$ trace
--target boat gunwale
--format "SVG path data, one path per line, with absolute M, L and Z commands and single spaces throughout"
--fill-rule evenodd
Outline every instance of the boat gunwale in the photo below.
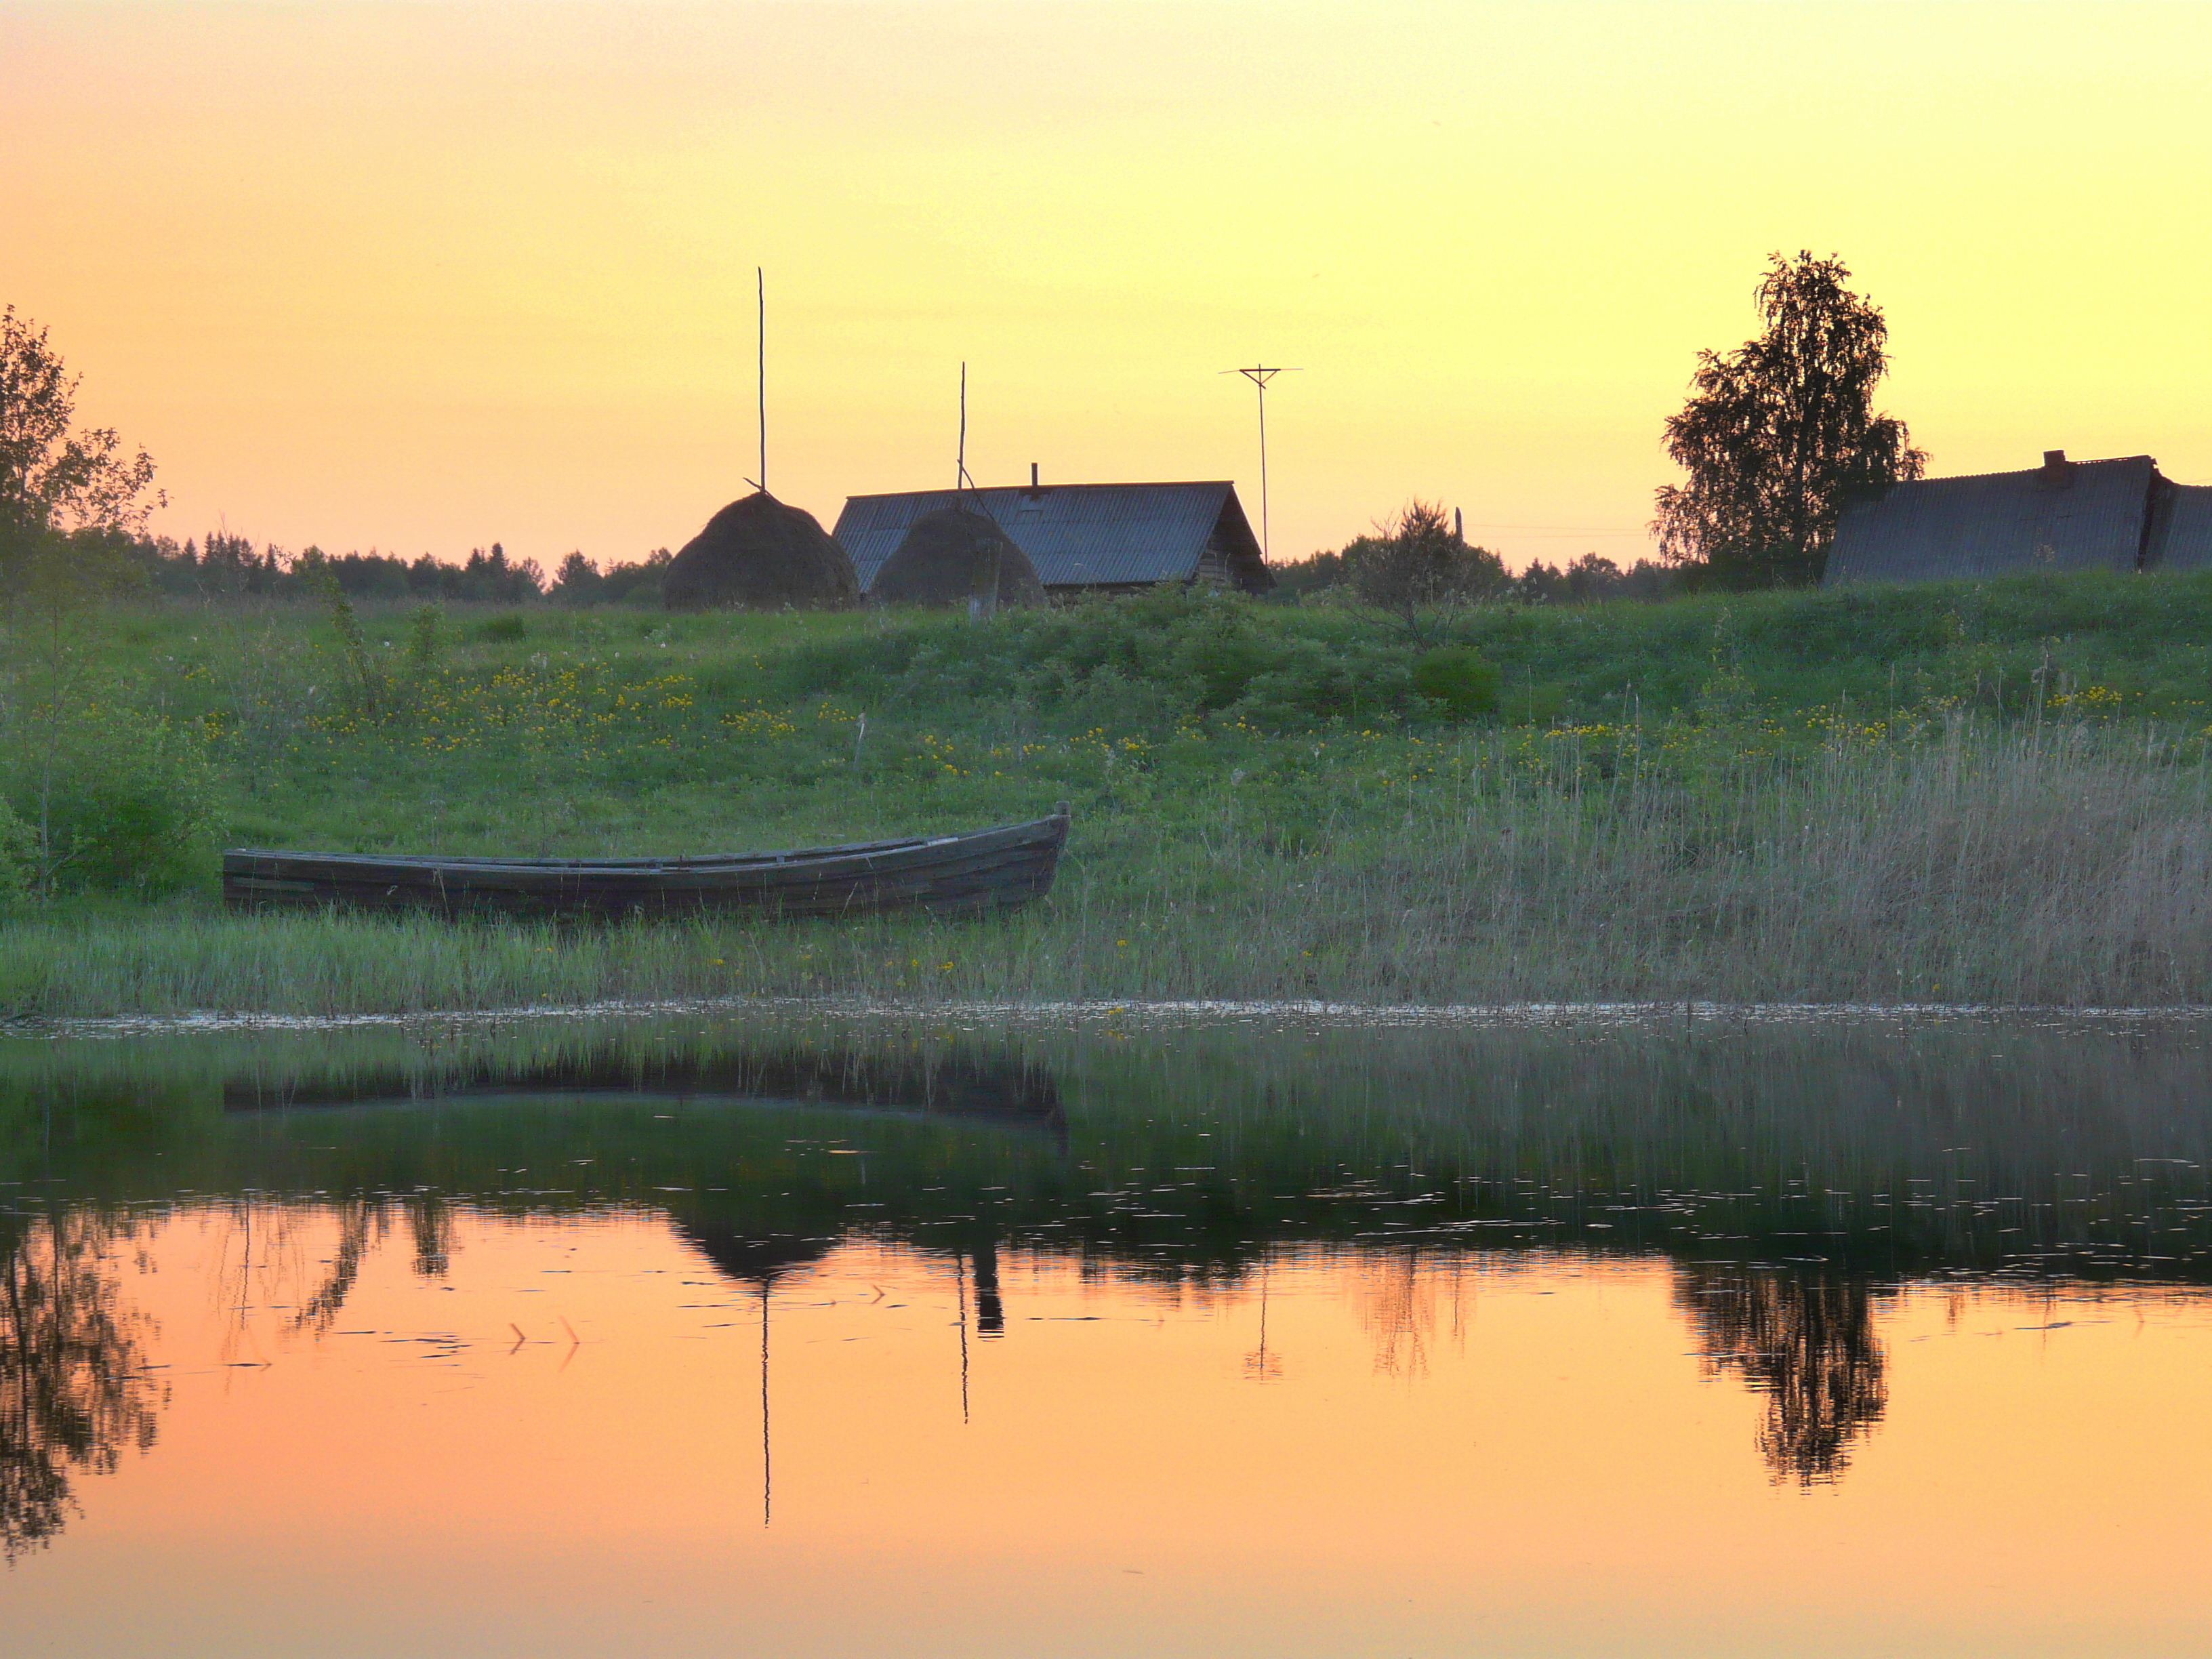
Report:
M 225 878 L 284 879 L 279 870 L 244 867 L 254 863 L 295 869 L 301 879 L 432 885 L 451 878 L 588 878 L 597 877 L 620 882 L 690 876 L 722 877 L 752 875 L 798 880 L 895 873 L 903 866 L 927 866 L 934 860 L 920 856 L 948 848 L 951 858 L 1042 846 L 1064 836 L 1068 820 L 1065 814 L 969 832 L 763 854 L 712 854 L 684 858 L 606 860 L 451 858 L 230 848 L 223 852 Z

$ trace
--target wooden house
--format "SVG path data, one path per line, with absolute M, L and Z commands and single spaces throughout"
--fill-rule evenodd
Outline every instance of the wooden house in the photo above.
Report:
M 1084 594 L 1132 592 L 1166 583 L 1200 582 L 1260 593 L 1274 585 L 1259 544 L 1231 482 L 1041 485 L 864 495 L 849 498 L 833 532 L 853 561 L 865 592 L 917 520 L 932 513 L 957 505 L 989 515 L 1025 554 L 1049 596 L 1060 600 Z
M 2212 568 L 2212 487 L 2179 485 L 2164 477 L 2148 455 L 2076 462 L 2056 450 L 2045 453 L 2043 466 L 2028 471 L 1905 482 L 1846 510 L 1839 520 L 1824 575 L 1824 586 L 1852 583 L 1985 578 L 2039 571 L 2107 570 L 2119 572 Z

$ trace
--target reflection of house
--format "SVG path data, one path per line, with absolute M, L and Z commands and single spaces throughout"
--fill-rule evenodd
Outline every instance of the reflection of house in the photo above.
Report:
M 932 511 L 958 504 L 990 515 L 1027 555 L 1051 597 L 1066 599 L 1089 592 L 1126 592 L 1166 583 L 1200 581 L 1259 593 L 1274 585 L 1232 483 L 1216 481 L 1158 484 L 1077 484 L 916 492 L 850 497 L 836 526 L 836 538 L 852 558 L 865 592 L 917 519 Z
M 1880 496 L 1846 510 L 1838 521 L 1824 584 L 1982 578 L 2040 571 L 2191 569 L 2212 568 L 2212 487 L 2185 487 L 2163 477 L 2148 455 L 2076 463 L 2051 450 L 2039 468 L 2022 471 L 1906 482 L 1892 486 Z

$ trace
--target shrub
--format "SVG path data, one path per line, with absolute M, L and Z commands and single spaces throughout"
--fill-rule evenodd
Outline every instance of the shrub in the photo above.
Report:
M 1425 652 L 1414 661 L 1412 676 L 1413 689 L 1420 695 L 1443 706 L 1455 719 L 1464 720 L 1496 712 L 1499 705 L 1500 672 L 1472 646 L 1443 646 Z
M 941 708 L 973 702 L 1018 703 L 1074 726 L 1164 730 L 1213 714 L 1269 730 L 1305 729 L 1341 720 L 1392 725 L 1433 712 L 1413 684 L 1405 640 L 1346 617 L 1298 630 L 1279 626 L 1243 597 L 1178 585 L 1125 598 L 1088 600 L 1068 608 L 1002 615 L 988 628 L 926 621 L 890 629 L 808 642 L 780 656 L 770 671 L 776 692 L 794 698 L 827 695 L 880 706 Z
M 489 643 L 519 642 L 526 637 L 527 627 L 524 617 L 518 614 L 510 613 L 486 620 L 477 624 L 472 630 L 473 636 L 478 641 Z
M 391 688 L 384 667 L 368 645 L 354 608 L 333 572 L 325 563 L 312 573 L 325 601 L 340 647 L 340 677 L 344 703 L 350 713 L 374 720 L 390 712 Z
M 1448 616 L 1468 605 L 1501 597 L 1511 588 L 1501 558 L 1487 550 L 1468 545 L 1438 506 L 1413 501 L 1378 535 L 1358 538 L 1343 550 L 1341 559 L 1358 602 L 1389 615 L 1414 639 L 1433 638 Z
M 1194 691 L 1200 706 L 1207 709 L 1222 709 L 1239 701 L 1253 681 L 1273 667 L 1279 653 L 1275 641 L 1259 638 L 1248 628 L 1193 640 L 1185 646 L 1171 671 Z
M 64 711 L 42 711 L 26 717 L 14 734 L 3 797 L 9 818 L 0 820 L 0 862 L 5 862 L 11 837 L 23 849 L 17 866 L 41 895 L 90 889 L 151 896 L 180 888 L 203 872 L 201 860 L 214 822 L 215 779 L 204 747 L 195 736 L 152 715 L 128 708 L 88 705 Z
M 33 832 L 3 799 L 0 798 L 0 912 L 11 911 L 19 907 L 28 893 L 35 867 L 36 837 Z
M 445 653 L 444 618 L 441 608 L 434 604 L 424 604 L 415 608 L 410 614 L 406 659 L 410 671 L 418 675 L 432 674 L 441 665 Z

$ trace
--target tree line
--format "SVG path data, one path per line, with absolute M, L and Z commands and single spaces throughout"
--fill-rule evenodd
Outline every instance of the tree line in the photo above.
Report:
M 1272 600 L 1301 604 L 1345 597 L 1395 611 L 1410 598 L 1418 605 L 1440 603 L 1578 604 L 1618 599 L 1657 600 L 1688 588 L 1681 571 L 1653 560 L 1640 559 L 1626 567 L 1593 551 L 1559 565 L 1535 560 L 1518 574 L 1509 572 L 1498 555 L 1480 546 L 1444 543 L 1433 528 L 1442 509 L 1415 501 L 1395 521 L 1337 550 L 1275 568 Z
M 618 562 L 603 572 L 579 552 L 568 554 L 550 579 L 534 559 L 511 560 L 501 544 L 473 550 L 463 562 L 449 563 L 422 555 L 412 560 L 374 551 L 331 555 L 313 545 L 295 555 L 270 544 L 257 550 L 250 538 L 217 532 L 179 544 L 172 538 L 137 538 L 121 550 L 150 591 L 185 597 L 321 598 L 331 582 L 350 599 L 514 604 L 543 599 L 568 605 L 623 604 L 659 605 L 661 578 L 672 556 L 665 548 L 640 561 Z

